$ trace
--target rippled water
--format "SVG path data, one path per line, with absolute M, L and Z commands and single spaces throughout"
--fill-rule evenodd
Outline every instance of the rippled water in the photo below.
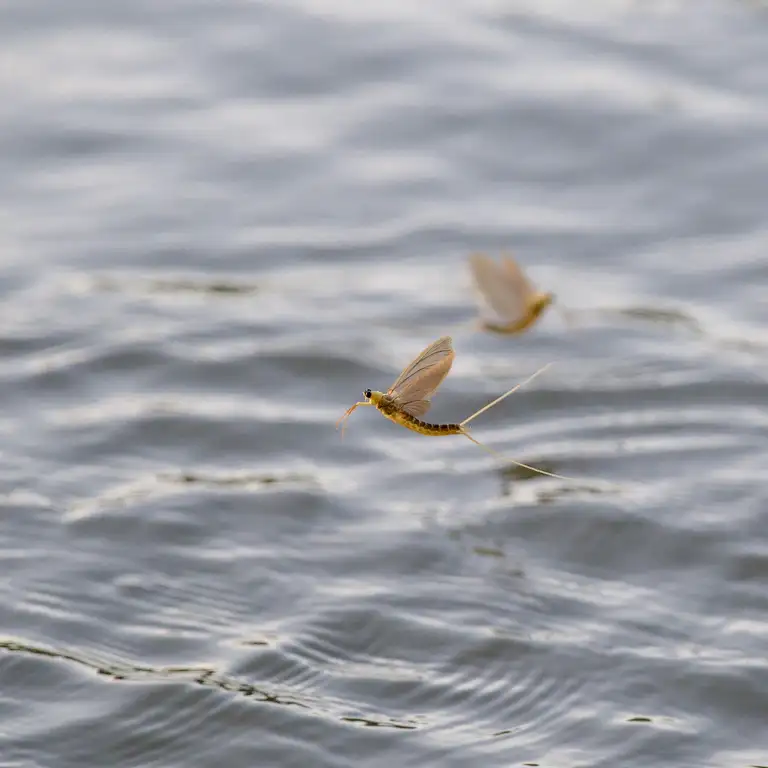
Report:
M 768 766 L 768 339 L 768 10 L 757 2 L 593 2 L 249 2 L 234 0 L 123 4 L 11 0 L 0 10 L 0 287 L 1 462 L 0 763 L 5 766 L 565 766 Z M 473 424 L 475 435 L 505 454 L 579 480 L 555 480 L 508 468 L 459 437 L 433 441 L 402 430 L 366 409 L 354 413 L 343 442 L 333 423 L 366 387 L 385 389 L 415 353 L 442 334 L 452 334 L 458 357 L 429 417 L 443 422 L 461 419 L 550 360 L 547 373 Z M 538 285 L 557 294 L 560 308 L 519 339 L 478 333 L 465 259 L 474 250 L 515 252 Z

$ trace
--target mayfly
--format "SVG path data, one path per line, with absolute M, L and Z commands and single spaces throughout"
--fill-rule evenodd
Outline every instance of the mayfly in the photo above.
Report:
M 554 299 L 554 294 L 537 291 L 514 259 L 505 256 L 499 264 L 489 257 L 481 254 L 474 254 L 469 257 L 470 268 L 481 302 L 481 323 L 484 328 L 501 333 L 512 334 L 523 332 L 533 324 Z
M 386 393 L 365 389 L 364 394 L 365 400 L 353 404 L 337 422 L 337 428 L 343 424 L 356 408 L 363 406 L 374 406 L 387 418 L 408 429 L 426 436 L 463 435 L 485 450 L 498 457 L 535 472 L 562 479 L 570 479 L 501 456 L 470 435 L 466 425 L 474 419 L 497 404 L 532 380 L 550 365 L 545 366 L 507 392 L 481 408 L 460 423 L 446 424 L 432 424 L 421 419 L 431 406 L 431 398 L 449 372 L 455 356 L 451 338 L 447 336 L 439 339 L 429 346 L 409 365 L 404 370 Z

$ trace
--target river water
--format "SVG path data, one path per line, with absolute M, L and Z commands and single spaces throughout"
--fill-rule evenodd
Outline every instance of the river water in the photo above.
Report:
M 0 765 L 18 768 L 265 766 L 733 767 L 768 766 L 768 300 L 768 7 L 758 2 L 545 1 L 242 0 L 106 3 L 95 0 L 8 0 L 0 11 L 0 432 Z M 552 479 L 509 467 L 461 438 L 430 439 L 405 431 L 366 408 L 353 414 L 343 441 L 333 423 L 367 388 L 384 389 L 424 346 L 445 333 L 453 336 L 457 359 L 428 417 L 457 422 L 549 361 L 554 366 L 473 424 L 473 435 L 503 454 L 575 479 Z M 557 304 L 523 337 L 505 337 L 479 332 L 465 259 L 470 252 L 514 252 L 538 286 L 557 294 Z

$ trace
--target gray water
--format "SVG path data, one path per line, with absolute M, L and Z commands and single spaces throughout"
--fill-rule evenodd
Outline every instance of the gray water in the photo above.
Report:
M 736 767 L 768 765 L 768 300 L 768 8 L 755 2 L 518 1 L 445 2 L 238 0 L 114 3 L 91 0 L 9 0 L 0 11 L 0 434 L 0 764 L 16 768 L 322 766 Z M 423 347 L 445 333 L 453 336 L 457 359 L 428 416 L 435 422 L 458 421 L 547 362 L 556 363 L 530 385 L 473 423 L 473 434 L 499 452 L 577 480 L 558 480 L 511 468 L 458 437 L 431 440 L 401 429 L 367 408 L 353 414 L 343 441 L 333 424 L 367 387 L 384 390 Z M 465 259 L 471 251 L 514 252 L 539 287 L 556 292 L 559 305 L 523 337 L 479 333 Z

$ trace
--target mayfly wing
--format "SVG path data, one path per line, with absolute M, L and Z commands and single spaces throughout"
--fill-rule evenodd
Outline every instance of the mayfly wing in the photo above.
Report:
M 503 268 L 506 272 L 507 278 L 511 286 L 514 285 L 517 292 L 522 300 L 527 300 L 537 291 L 530 280 L 515 259 L 509 256 L 504 256 L 502 259 Z
M 398 404 L 403 411 L 417 418 L 424 416 L 431 406 L 431 399 L 427 397 L 422 399 L 404 403 L 398 399 Z
M 513 260 L 506 258 L 501 266 L 489 257 L 481 254 L 472 254 L 469 259 L 471 272 L 485 309 L 490 311 L 494 316 L 494 320 L 510 323 L 515 323 L 523 318 L 527 310 L 527 301 L 532 289 L 519 267 Z
M 450 370 L 454 357 L 451 338 L 446 336 L 439 339 L 424 350 L 400 375 L 388 392 L 402 410 L 413 416 L 419 417 L 426 413 L 431 405 L 430 397 L 437 389 Z
M 388 394 L 396 395 L 402 392 L 404 387 L 409 386 L 409 380 L 428 369 L 435 364 L 447 358 L 452 362 L 454 356 L 451 337 L 445 335 L 426 348 L 405 368 L 397 379 L 388 390 Z M 447 369 L 443 374 L 447 374 Z

